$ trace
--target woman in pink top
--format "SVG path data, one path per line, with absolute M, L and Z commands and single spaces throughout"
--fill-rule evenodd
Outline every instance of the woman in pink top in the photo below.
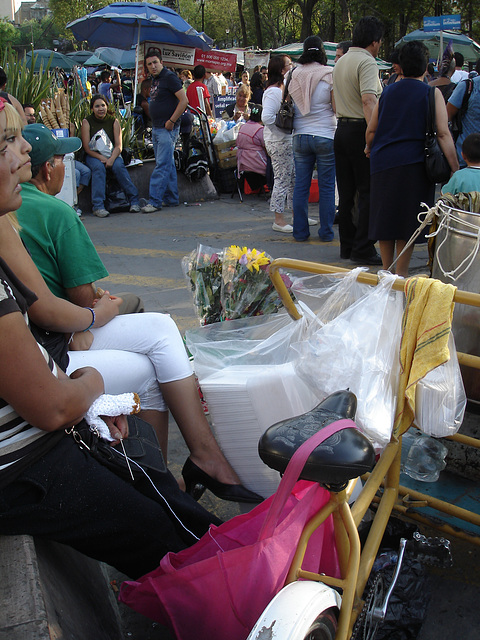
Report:
M 261 119 L 262 109 L 261 105 L 252 104 L 250 115 L 248 122 L 242 125 L 239 129 L 237 140 L 237 167 L 239 172 L 245 172 L 259 174 L 259 179 L 255 180 L 256 185 L 252 184 L 251 176 L 247 179 L 252 189 L 256 189 L 265 184 L 267 157 L 264 140 L 264 127 L 261 123 Z

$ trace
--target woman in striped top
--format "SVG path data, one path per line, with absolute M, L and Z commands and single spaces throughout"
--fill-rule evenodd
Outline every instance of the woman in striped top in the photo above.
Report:
M 90 366 L 78 369 L 69 376 L 58 369 L 46 352 L 35 341 L 28 327 L 28 307 L 36 302 L 36 295 L 25 287 L 0 257 L 0 465 L 0 534 L 31 534 L 67 544 L 92 557 L 111 564 L 133 578 L 154 569 L 166 552 L 180 550 L 195 541 L 215 518 L 179 490 L 175 479 L 167 472 L 161 474 L 161 489 L 181 521 L 171 515 L 160 498 L 154 499 L 143 494 L 141 486 L 128 483 L 97 462 L 85 449 L 80 449 L 65 429 L 79 423 L 92 403 L 104 390 L 103 377 Z M 19 184 L 19 170 L 28 160 L 29 144 L 15 132 L 14 109 L 0 100 L 0 217 L 21 205 L 21 188 Z M 127 436 L 128 426 L 124 415 L 114 419 L 107 419 L 111 434 L 117 441 Z

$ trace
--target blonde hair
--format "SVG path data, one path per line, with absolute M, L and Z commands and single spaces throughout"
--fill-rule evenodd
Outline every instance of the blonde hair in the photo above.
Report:
M 236 93 L 236 97 L 243 94 L 246 96 L 248 101 L 250 100 L 252 96 L 252 92 L 250 88 L 246 84 L 241 84 Z
M 14 107 L 10 103 L 5 103 L 5 109 L 4 109 L 6 117 L 6 129 L 10 131 L 17 131 L 21 132 L 24 126 L 24 124 L 20 116 Z
M 6 216 L 9 221 L 14 229 L 19 233 L 21 229 L 21 227 L 17 217 L 16 212 L 7 212 Z
M 21 132 L 24 126 L 24 124 L 20 116 L 14 107 L 10 103 L 5 103 L 5 108 L 4 110 L 6 118 L 6 131 L 16 131 Z M 21 227 L 19 223 L 15 212 L 10 212 L 6 214 L 6 215 L 14 229 L 19 232 Z

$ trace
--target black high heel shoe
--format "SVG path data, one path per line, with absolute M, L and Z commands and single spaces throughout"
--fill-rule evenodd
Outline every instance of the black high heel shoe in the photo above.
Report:
M 223 483 L 213 478 L 206 473 L 188 458 L 186 459 L 182 472 L 186 487 L 186 492 L 196 500 L 200 499 L 206 489 L 208 489 L 216 496 L 221 499 L 229 501 L 251 503 L 259 503 L 264 500 L 261 496 L 249 490 L 242 485 L 230 484 Z

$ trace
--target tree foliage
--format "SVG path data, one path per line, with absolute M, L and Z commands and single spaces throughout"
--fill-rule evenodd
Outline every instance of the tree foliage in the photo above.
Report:
M 73 39 L 73 35 L 71 31 L 66 29 L 66 25 L 72 21 L 82 17 L 99 9 L 109 4 L 109 0 L 75 0 L 75 3 L 70 0 L 50 0 L 49 7 L 53 14 L 54 21 L 59 30 L 62 37 Z
M 19 34 L 18 31 L 13 24 L 10 23 L 7 18 L 3 18 L 0 22 L 0 47 L 3 51 L 10 44 L 16 44 L 19 38 Z
M 351 37 L 353 26 L 362 15 L 375 15 L 385 24 L 385 40 L 382 54 L 386 55 L 398 40 L 407 33 L 422 26 L 424 17 L 438 14 L 461 13 L 463 30 L 474 38 L 480 37 L 480 0 L 404 0 L 400 3 L 388 0 L 282 0 L 203 0 L 204 29 L 219 48 L 244 47 L 275 48 L 284 44 L 303 41 L 308 35 L 317 34 L 325 40 L 337 42 Z M 72 33 L 65 29 L 67 23 L 108 4 L 108 0 L 50 0 L 50 8 L 53 13 L 55 23 L 62 36 L 72 38 Z M 172 6 L 198 31 L 202 31 L 202 0 L 161 0 L 161 4 Z

